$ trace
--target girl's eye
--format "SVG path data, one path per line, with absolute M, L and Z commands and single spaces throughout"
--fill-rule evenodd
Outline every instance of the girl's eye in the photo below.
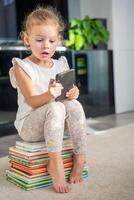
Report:
M 42 42 L 44 40 L 41 39 L 39 39 L 35 41 L 39 42 Z
M 56 41 L 54 40 L 50 40 L 50 43 L 54 43 Z

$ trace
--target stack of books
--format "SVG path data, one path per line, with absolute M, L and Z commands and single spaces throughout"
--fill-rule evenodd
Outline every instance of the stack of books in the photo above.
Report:
M 10 169 L 6 171 L 6 176 L 9 181 L 26 190 L 30 190 L 38 188 L 46 187 L 52 185 L 52 180 L 47 170 L 47 165 L 49 160 L 48 155 L 47 148 L 46 150 L 45 142 L 29 143 L 21 141 L 16 141 L 16 145 L 12 147 L 9 148 L 9 157 Z M 70 139 L 67 139 L 63 140 L 63 147 L 62 152 L 64 167 L 66 179 L 68 180 L 72 169 L 73 164 L 72 159 L 73 161 L 73 148 L 72 143 Z M 83 171 L 83 178 L 88 178 L 88 170 L 86 166 Z

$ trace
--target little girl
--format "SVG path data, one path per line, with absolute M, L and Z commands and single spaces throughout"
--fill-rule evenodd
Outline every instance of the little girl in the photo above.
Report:
M 79 95 L 79 89 L 75 86 L 67 92 L 65 101 L 59 102 L 55 101 L 56 97 L 60 96 L 63 88 L 61 84 L 54 81 L 52 83 L 51 79 L 55 79 L 56 74 L 69 68 L 67 61 L 65 57 L 61 57 L 57 60 L 52 58 L 55 52 L 57 46 L 61 39 L 61 34 L 64 29 L 64 24 L 60 14 L 53 7 L 42 7 L 36 9 L 28 15 L 25 21 L 22 37 L 25 45 L 32 53 L 24 59 L 16 58 L 12 59 L 13 66 L 10 70 L 9 73 L 12 86 L 17 89 L 18 95 L 18 109 L 15 122 L 15 126 L 20 136 L 24 141 L 31 142 L 35 142 L 45 140 L 48 152 L 49 160 L 48 169 L 53 181 L 53 186 L 56 191 L 62 193 L 69 192 L 70 188 L 65 179 L 63 162 L 61 154 L 65 122 L 66 123 L 68 132 L 72 140 L 74 148 L 73 167 L 70 177 L 70 183 L 82 182 L 82 173 L 86 158 L 86 142 L 85 117 L 83 109 L 80 103 L 76 100 Z

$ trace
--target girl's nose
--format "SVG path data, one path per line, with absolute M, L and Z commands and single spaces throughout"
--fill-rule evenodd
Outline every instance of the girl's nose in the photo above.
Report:
M 44 41 L 42 44 L 42 48 L 47 49 L 49 48 L 49 42 L 48 41 Z

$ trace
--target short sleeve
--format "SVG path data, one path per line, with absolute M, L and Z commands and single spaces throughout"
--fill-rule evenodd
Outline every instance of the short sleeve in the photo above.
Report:
M 59 61 L 63 64 L 64 68 L 64 70 L 66 70 L 70 69 L 68 62 L 65 56 L 61 56 L 59 59 Z
M 32 67 L 27 63 L 23 60 L 22 60 L 19 58 L 13 58 L 12 61 L 13 66 L 10 68 L 9 73 L 10 80 L 12 87 L 17 88 L 17 83 L 15 75 L 15 72 L 14 68 L 17 63 L 33 81 L 35 76 L 34 75 L 34 71 Z
M 17 84 L 15 76 L 14 67 L 11 67 L 9 71 L 9 76 L 11 84 L 13 88 L 17 88 Z

